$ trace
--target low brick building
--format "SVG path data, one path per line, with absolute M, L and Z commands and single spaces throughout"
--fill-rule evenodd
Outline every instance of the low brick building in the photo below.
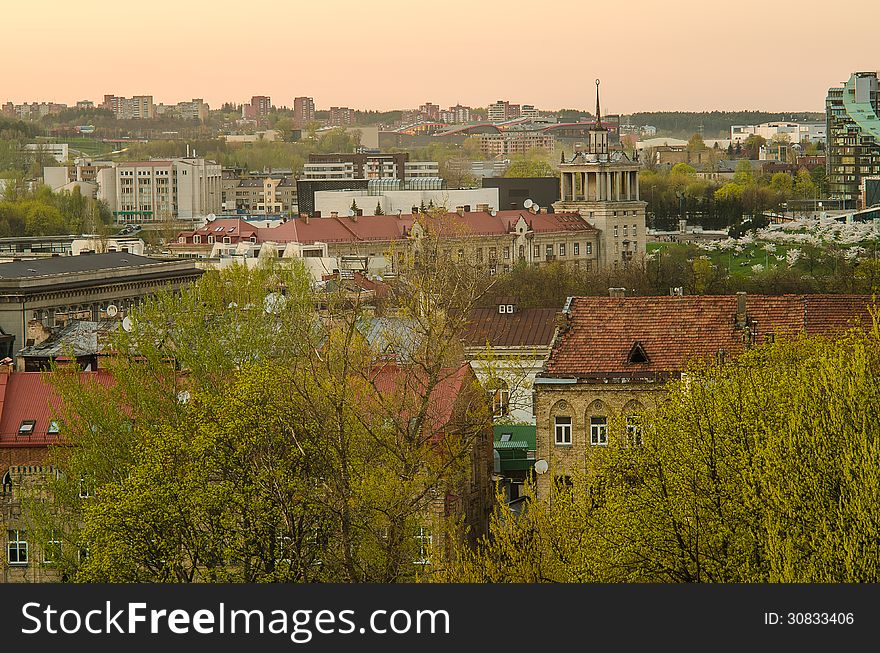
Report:
M 639 445 L 641 415 L 666 398 L 665 382 L 680 378 L 691 362 L 703 360 L 725 361 L 742 353 L 746 348 L 766 342 L 778 334 L 833 334 L 854 326 L 867 328 L 872 322 L 868 307 L 873 301 L 869 296 L 824 295 L 747 296 L 743 292 L 735 296 L 616 297 L 571 297 L 563 311 L 564 318 L 545 368 L 535 379 L 535 408 L 537 424 L 536 459 L 548 461 L 548 472 L 538 476 L 537 490 L 540 497 L 548 497 L 551 482 L 566 482 L 570 474 L 587 471 L 590 451 L 618 439 L 625 445 Z

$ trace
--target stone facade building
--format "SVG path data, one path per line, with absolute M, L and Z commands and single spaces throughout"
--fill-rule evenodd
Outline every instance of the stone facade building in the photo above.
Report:
M 545 368 L 535 379 L 535 409 L 537 426 L 536 459 L 548 462 L 548 472 L 537 476 L 538 497 L 548 497 L 552 482 L 565 482 L 573 474 L 588 471 L 591 451 L 616 441 L 628 447 L 640 444 L 642 416 L 666 397 L 665 382 L 681 378 L 689 363 L 704 360 L 724 362 L 753 345 L 767 342 L 778 334 L 832 334 L 853 326 L 868 327 L 872 320 L 867 307 L 873 302 L 869 296 L 820 295 L 747 296 L 743 293 L 734 296 L 614 297 L 571 297 L 563 311 L 564 317 Z

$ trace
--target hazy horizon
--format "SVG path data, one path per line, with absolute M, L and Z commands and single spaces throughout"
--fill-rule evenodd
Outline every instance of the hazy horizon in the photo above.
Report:
M 832 41 L 811 27 L 824 16 L 822 3 L 806 0 L 793 7 L 743 0 L 733 9 L 692 0 L 671 0 L 662 4 L 633 0 L 620 15 L 599 14 L 593 4 L 561 0 L 537 5 L 520 0 L 507 0 L 502 6 L 450 0 L 441 8 L 412 5 L 404 0 L 376 0 L 370 4 L 346 0 L 332 0 L 306 5 L 274 1 L 251 7 L 230 0 L 152 1 L 147 14 L 141 5 L 89 0 L 77 4 L 48 0 L 36 11 L 17 5 L 4 8 L 9 29 L 0 45 L 0 53 L 9 64 L 0 77 L 0 102 L 51 101 L 73 105 L 79 100 L 101 101 L 104 94 L 153 96 L 155 102 L 170 104 L 200 96 L 215 109 L 225 102 L 246 103 L 252 95 L 269 95 L 276 106 L 292 106 L 294 96 L 312 96 L 319 110 L 337 106 L 379 111 L 414 108 L 427 101 L 446 107 L 458 103 L 481 108 L 498 99 L 535 105 L 543 110 L 594 108 L 594 78 L 601 78 L 603 112 L 627 114 L 644 111 L 762 111 L 782 113 L 823 112 L 826 90 L 846 80 L 852 71 L 880 69 L 880 55 L 869 28 L 880 21 L 880 4 L 858 2 L 859 28 L 848 30 L 845 41 Z

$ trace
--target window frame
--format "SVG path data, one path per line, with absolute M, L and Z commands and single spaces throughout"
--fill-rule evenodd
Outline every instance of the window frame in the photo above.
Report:
M 572 436 L 572 420 L 571 416 L 561 415 L 554 416 L 554 445 L 560 447 L 569 447 L 573 445 Z M 560 438 L 560 435 L 567 435 L 567 442 L 565 437 Z M 561 421 L 559 420 L 567 420 L 567 422 Z
M 30 563 L 28 543 L 26 539 L 21 539 L 27 536 L 26 530 L 20 529 L 7 529 L 7 564 L 11 566 L 25 566 Z M 11 555 L 14 549 L 16 552 L 16 556 Z M 24 555 L 23 561 L 21 558 L 22 550 Z
M 590 431 L 590 446 L 608 446 L 608 421 L 607 416 L 594 415 L 590 417 L 589 427 Z

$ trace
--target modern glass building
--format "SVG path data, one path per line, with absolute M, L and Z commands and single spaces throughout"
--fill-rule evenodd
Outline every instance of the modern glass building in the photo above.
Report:
M 852 74 L 847 82 L 841 87 L 830 88 L 826 97 L 827 171 L 829 193 L 832 199 L 839 199 L 845 208 L 860 208 L 860 203 L 863 177 L 880 175 L 880 94 L 878 90 L 877 72 L 857 72 Z

